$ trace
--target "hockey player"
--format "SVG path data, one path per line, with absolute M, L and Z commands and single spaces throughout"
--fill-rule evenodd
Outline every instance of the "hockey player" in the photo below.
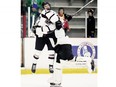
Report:
M 44 9 L 41 13 L 39 20 L 37 20 L 37 21 L 33 27 L 34 28 L 34 32 L 36 36 L 35 50 L 35 54 L 33 55 L 34 61 L 32 65 L 31 71 L 34 73 L 36 72 L 36 69 L 37 61 L 39 58 L 41 54 L 41 52 L 43 49 L 45 45 L 46 44 L 48 48 L 49 55 L 48 60 L 49 58 L 49 71 L 52 75 L 53 71 L 54 73 L 53 68 L 54 54 L 54 50 L 50 39 L 51 37 L 54 41 L 55 43 L 57 39 L 55 37 L 54 32 L 53 32 L 55 28 L 55 24 L 59 19 L 57 13 L 52 10 L 51 9 L 51 5 L 47 2 L 43 3 L 42 5 Z
M 77 57 L 74 57 L 72 51 L 72 46 L 68 36 L 65 35 L 65 32 L 63 28 L 61 27 L 60 26 L 61 23 L 56 23 L 56 26 L 55 35 L 57 39 L 57 42 L 54 49 L 56 54 L 55 56 L 54 69 L 53 78 L 50 79 L 49 82 L 51 85 L 56 86 L 60 86 L 62 82 L 62 61 L 61 60 L 67 61 L 65 60 L 70 61 L 76 62 L 77 61 Z M 84 48 L 84 52 L 83 53 L 85 57 L 89 57 L 88 56 L 90 57 L 90 53 L 88 51 L 86 45 Z M 90 60 L 90 61 L 87 60 L 88 65 L 90 65 L 89 69 L 92 69 L 92 67 L 91 67 L 93 63 L 94 62 Z
M 66 60 L 70 61 L 71 60 L 75 60 L 75 58 L 72 53 L 72 47 L 68 36 L 65 35 L 65 32 L 63 28 L 61 27 L 60 26 L 61 23 L 56 23 L 56 26 L 55 35 L 57 39 L 57 41 L 56 45 L 54 49 L 56 54 L 55 59 L 56 57 L 54 64 L 54 68 L 53 79 L 52 77 L 49 81 L 50 84 L 56 86 L 60 86 L 62 82 L 62 64 L 61 60 Z

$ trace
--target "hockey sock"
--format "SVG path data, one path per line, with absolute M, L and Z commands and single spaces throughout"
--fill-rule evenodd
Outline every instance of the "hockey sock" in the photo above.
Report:
M 61 84 L 62 80 L 62 68 L 61 63 L 57 63 L 57 61 L 54 65 L 54 73 L 53 77 L 54 79 L 54 83 L 59 84 Z
M 36 71 L 37 60 L 40 58 L 34 55 L 33 58 L 34 56 L 34 63 L 32 65 L 31 70 L 34 74 Z
M 32 73 L 35 73 L 36 71 L 37 61 L 39 58 L 39 56 L 41 52 L 36 50 L 35 49 L 35 54 L 33 56 L 33 63 L 31 69 Z
M 49 51 L 49 58 L 48 56 L 49 62 L 49 71 L 51 74 L 55 71 L 53 69 L 54 57 L 54 51 Z

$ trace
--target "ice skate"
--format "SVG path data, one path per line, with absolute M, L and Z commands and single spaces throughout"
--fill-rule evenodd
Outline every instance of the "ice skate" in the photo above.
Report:
M 95 71 L 95 64 L 93 59 L 91 62 L 91 67 L 92 71 Z
M 50 84 L 50 87 L 61 87 L 61 83 L 55 82 L 55 81 L 52 77 L 48 79 L 48 83 Z
M 34 73 L 36 72 L 36 64 L 33 63 L 32 66 L 31 70 L 33 74 Z
M 50 83 L 50 87 L 62 87 L 61 84 L 62 83 Z

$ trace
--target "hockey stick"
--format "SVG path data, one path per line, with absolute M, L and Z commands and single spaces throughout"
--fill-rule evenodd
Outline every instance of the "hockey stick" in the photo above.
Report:
M 76 15 L 77 14 L 87 6 L 95 0 L 92 0 L 90 1 L 86 4 L 80 8 L 80 9 L 73 14 L 72 17 Z

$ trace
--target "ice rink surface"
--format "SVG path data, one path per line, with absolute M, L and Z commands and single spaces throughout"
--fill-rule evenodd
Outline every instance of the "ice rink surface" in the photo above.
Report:
M 62 85 L 60 86 L 65 87 L 97 87 L 97 74 L 63 74 L 63 78 Z M 21 87 L 50 87 L 49 83 L 47 81 L 50 76 L 49 74 L 30 74 L 26 75 L 21 75 Z

